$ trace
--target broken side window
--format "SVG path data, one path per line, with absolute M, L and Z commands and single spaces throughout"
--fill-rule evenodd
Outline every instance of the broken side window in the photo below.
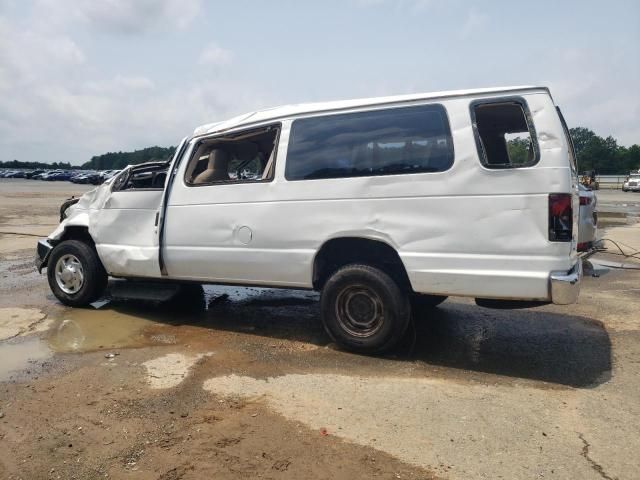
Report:
M 539 159 L 539 152 L 534 128 L 526 104 L 523 99 L 499 99 L 473 102 L 471 108 L 473 123 L 480 160 L 485 167 L 493 169 L 526 167 L 534 165 Z
M 112 186 L 112 191 L 139 190 L 162 190 L 164 187 L 170 162 L 156 162 L 134 166 L 130 169 L 117 177 Z
M 273 177 L 276 148 L 279 129 L 279 125 L 261 128 L 222 137 L 216 137 L 209 139 L 205 139 L 201 142 L 187 167 L 185 178 L 187 185 L 202 185 L 226 183 L 237 183 L 270 181 Z

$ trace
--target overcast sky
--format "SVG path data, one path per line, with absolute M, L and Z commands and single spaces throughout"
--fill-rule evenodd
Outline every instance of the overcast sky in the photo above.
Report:
M 441 0 L 247 1 L 206 2 L 198 0 L 0 0 L 0 160 L 85 162 L 93 155 L 154 145 L 171 146 L 197 126 L 255 109 L 287 103 L 465 88 L 531 84 L 549 86 L 556 102 L 562 107 L 570 126 L 585 126 L 604 136 L 611 134 L 624 146 L 640 142 L 640 1 L 486 1 Z

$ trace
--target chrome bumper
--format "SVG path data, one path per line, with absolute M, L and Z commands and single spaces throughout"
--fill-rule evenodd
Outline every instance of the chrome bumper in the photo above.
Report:
M 575 266 L 568 272 L 551 272 L 550 278 L 551 290 L 551 299 L 554 304 L 564 305 L 576 303 L 580 292 L 580 284 L 583 276 L 582 263 L 580 258 Z
M 37 244 L 37 248 L 35 257 L 34 262 L 37 269 L 40 274 L 42 269 L 47 266 L 48 259 L 53 247 L 47 240 L 40 240 Z

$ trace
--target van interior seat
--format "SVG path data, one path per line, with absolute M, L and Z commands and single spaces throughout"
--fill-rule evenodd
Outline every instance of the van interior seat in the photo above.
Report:
M 193 182 L 195 184 L 201 184 L 219 181 L 229 180 L 228 168 L 229 160 L 229 155 L 225 150 L 219 149 L 214 149 L 210 152 L 207 167 L 204 171 L 197 175 Z
M 159 172 L 154 175 L 152 182 L 151 188 L 164 188 L 164 187 L 166 180 L 167 175 L 166 171 L 164 172 Z

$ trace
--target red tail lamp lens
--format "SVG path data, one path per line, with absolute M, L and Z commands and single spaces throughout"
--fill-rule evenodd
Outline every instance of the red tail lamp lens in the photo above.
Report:
M 560 193 L 562 194 L 549 194 L 549 241 L 566 242 L 571 241 L 572 237 L 573 222 L 572 207 L 572 198 L 571 194 Z

